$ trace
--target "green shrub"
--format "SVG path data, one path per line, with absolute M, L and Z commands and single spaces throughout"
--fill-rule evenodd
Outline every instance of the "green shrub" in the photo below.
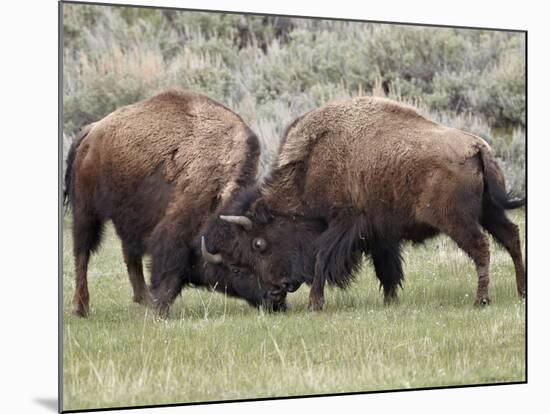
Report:
M 243 117 L 261 137 L 267 147 L 275 150 L 285 126 L 296 117 L 325 103 L 341 97 L 375 93 L 415 104 L 436 121 L 475 133 L 490 142 L 501 159 L 511 187 L 518 192 L 524 192 L 524 156 L 525 100 L 524 35 L 515 33 L 478 30 L 404 26 L 396 25 L 180 11 L 64 4 L 64 133 L 70 137 L 83 126 L 101 118 L 120 106 L 135 102 L 169 86 L 179 86 L 201 92 L 228 105 Z

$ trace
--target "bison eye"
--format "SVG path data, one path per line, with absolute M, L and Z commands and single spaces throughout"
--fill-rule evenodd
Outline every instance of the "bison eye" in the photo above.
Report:
M 238 268 L 234 268 L 233 267 L 232 272 L 236 274 L 239 273 L 239 269 Z
M 253 239 L 253 247 L 254 249 L 259 251 L 262 252 L 267 248 L 267 244 L 266 240 L 260 237 Z

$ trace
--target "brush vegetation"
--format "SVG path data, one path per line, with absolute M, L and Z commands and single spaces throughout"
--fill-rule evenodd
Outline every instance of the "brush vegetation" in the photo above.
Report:
M 298 116 L 337 98 L 367 94 L 382 95 L 414 104 L 427 116 L 448 126 L 461 128 L 482 137 L 492 145 L 501 161 L 511 189 L 520 196 L 525 189 L 525 36 L 519 33 L 351 22 L 180 11 L 64 4 L 64 133 L 69 143 L 80 128 L 103 117 L 117 108 L 150 96 L 170 86 L 179 86 L 200 92 L 220 101 L 241 115 L 263 141 L 267 148 L 274 150 L 285 127 Z

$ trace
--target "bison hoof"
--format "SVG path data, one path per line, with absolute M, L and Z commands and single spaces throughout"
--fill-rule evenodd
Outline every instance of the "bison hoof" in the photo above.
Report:
M 267 308 L 272 312 L 286 312 L 288 308 L 286 302 L 286 301 L 281 303 L 275 304 L 270 308 Z
M 308 308 L 309 310 L 314 312 L 321 311 L 323 307 L 323 302 L 321 301 L 319 302 L 310 302 Z
M 169 306 L 156 306 L 155 308 L 156 316 L 161 319 L 168 319 L 169 315 Z
M 152 305 L 152 301 L 148 293 L 144 293 L 142 294 L 135 294 L 133 297 L 133 302 L 148 307 Z
M 76 316 L 74 317 L 84 318 L 88 317 L 89 313 L 89 311 L 87 308 L 83 307 L 74 307 L 71 312 L 71 315 Z
M 481 298 L 477 298 L 475 304 L 475 306 L 477 306 L 481 307 L 489 305 L 491 301 L 489 297 L 483 297 Z
M 384 299 L 384 305 L 386 306 L 395 305 L 399 304 L 399 299 L 397 295 L 391 295 L 389 296 L 385 296 Z

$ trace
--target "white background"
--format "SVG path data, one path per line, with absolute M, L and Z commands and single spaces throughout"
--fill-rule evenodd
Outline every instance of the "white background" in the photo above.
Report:
M 3 2 L 0 14 L 0 83 L 0 180 L 1 185 L 0 316 L 0 412 L 53 412 L 57 395 L 57 74 L 57 2 L 53 0 Z M 546 271 L 548 218 L 546 212 L 549 205 L 547 167 L 550 162 L 548 123 L 550 119 L 548 97 L 550 14 L 543 8 L 544 2 L 463 0 L 459 1 L 387 0 L 372 2 L 353 0 L 328 1 L 280 0 L 262 3 L 250 0 L 143 1 L 135 0 L 140 4 L 315 16 L 326 16 L 361 19 L 524 29 L 529 31 L 528 67 L 529 85 L 529 129 L 528 268 L 529 292 L 528 348 L 529 352 L 528 385 L 362 395 L 354 396 L 149 409 L 139 412 L 232 413 L 277 413 L 281 411 L 357 412 L 458 413 L 496 412 L 501 413 L 540 412 L 548 410 L 549 340 L 549 276 Z

